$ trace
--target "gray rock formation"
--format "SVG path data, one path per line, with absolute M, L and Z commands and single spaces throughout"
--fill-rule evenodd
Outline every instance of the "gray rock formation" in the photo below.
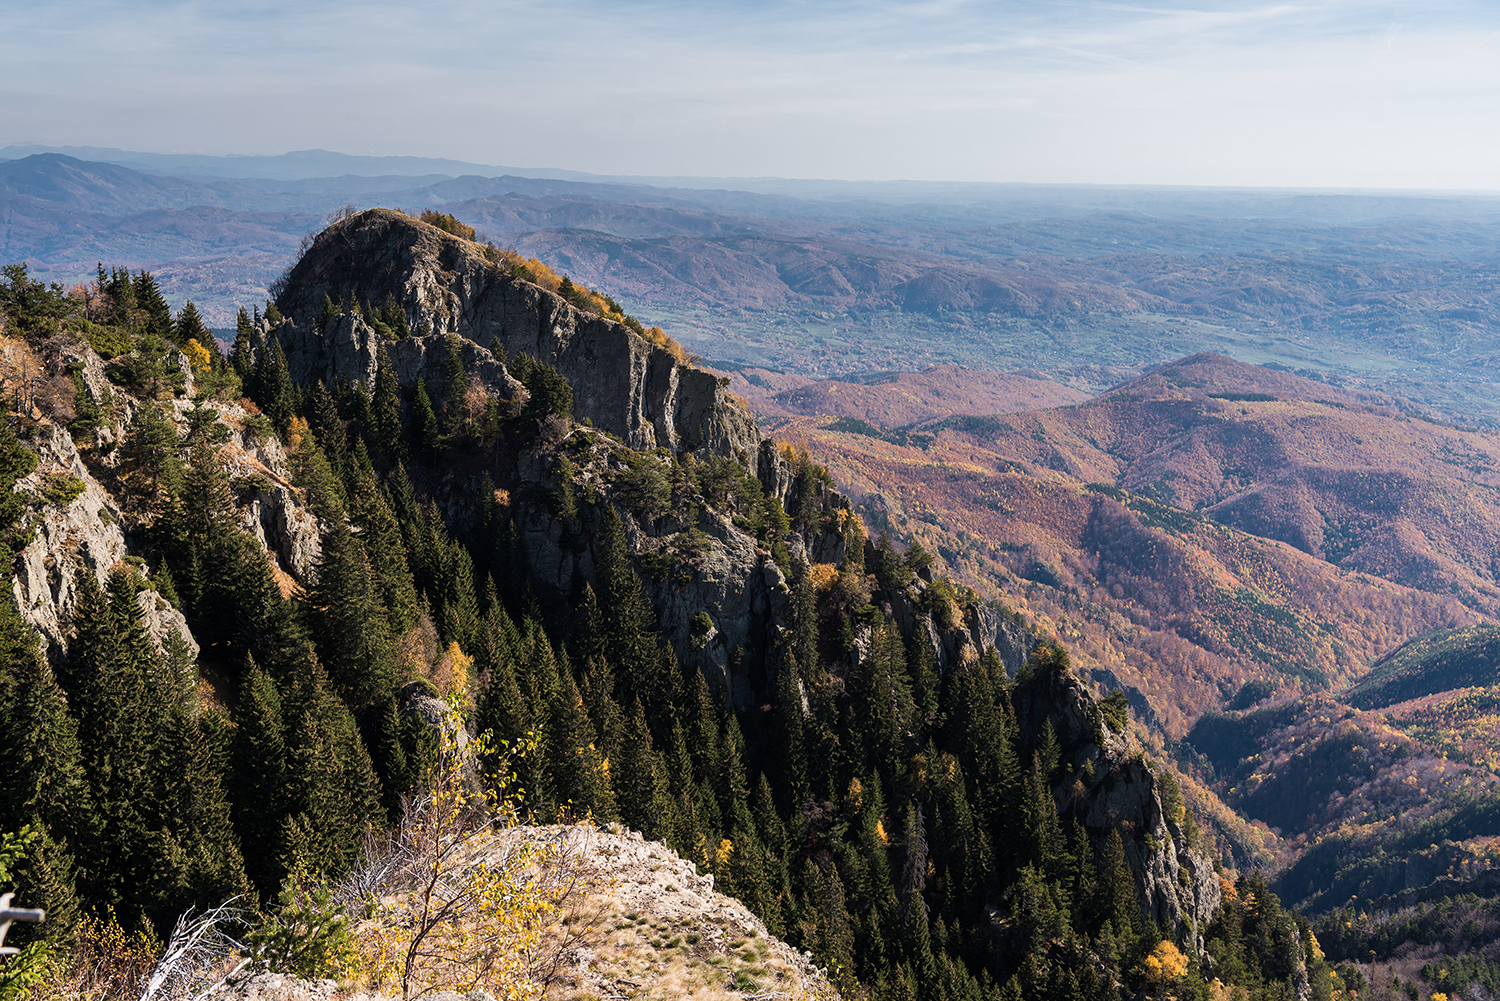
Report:
M 619 436 L 634 449 L 704 450 L 753 464 L 761 441 L 749 412 L 732 400 L 716 375 L 690 367 L 620 323 L 583 313 L 558 296 L 510 274 L 483 256 L 482 248 L 396 211 L 372 209 L 335 224 L 320 234 L 290 274 L 277 304 L 287 319 L 273 332 L 285 348 L 295 377 L 305 382 L 314 377 L 369 379 L 370 332 L 349 315 L 330 322 L 331 330 L 316 329 L 326 299 L 381 304 L 392 296 L 414 331 L 459 335 L 495 353 L 526 354 L 557 369 L 574 387 L 574 415 Z
M 325 386 L 355 382 L 372 385 L 378 370 L 381 339 L 374 329 L 357 313 L 347 312 L 332 318 L 321 329 L 312 324 L 283 323 L 275 332 L 286 355 L 290 375 L 296 383 L 309 386 L 321 380 Z M 399 383 L 405 390 L 414 387 L 420 378 L 426 380 L 430 394 L 441 395 L 450 335 L 429 335 L 383 342 Z M 451 340 L 459 349 L 467 371 L 498 396 L 508 400 L 524 390 L 489 350 L 467 338 L 455 337 Z
M 757 692 L 764 695 L 764 680 L 748 676 L 743 665 L 757 661 L 784 625 L 789 592 L 785 576 L 757 542 L 720 514 L 704 509 L 687 525 L 670 516 L 646 525 L 626 509 L 619 512 L 631 550 L 643 564 L 670 559 L 676 572 L 642 577 L 657 616 L 661 637 L 672 644 L 680 663 L 702 669 L 710 684 L 736 706 L 748 705 Z M 579 504 L 576 518 L 570 522 L 556 516 L 547 505 L 527 504 L 520 522 L 531 570 L 540 582 L 562 594 L 574 594 L 586 583 L 596 586 L 597 541 L 602 505 Z M 594 490 L 602 500 L 613 495 L 608 476 L 620 463 L 610 458 L 618 446 L 597 430 L 579 429 L 573 435 L 591 442 L 592 460 L 579 460 L 575 472 L 577 490 Z M 551 488 L 557 477 L 546 458 L 527 451 L 519 462 L 523 482 Z M 708 633 L 694 631 L 694 619 L 705 611 L 715 623 Z
M 1047 723 L 1052 723 L 1061 751 L 1062 779 L 1053 791 L 1065 823 L 1070 816 L 1081 822 L 1096 845 L 1102 846 L 1110 831 L 1120 831 L 1127 860 L 1135 873 L 1142 916 L 1179 939 L 1196 929 L 1199 938 L 1221 903 L 1220 887 L 1209 856 L 1195 841 L 1182 817 L 1169 816 L 1163 805 L 1162 784 L 1139 751 L 1132 751 L 1126 739 L 1103 722 L 1096 701 L 1073 671 L 1041 670 L 1015 688 L 1013 693 L 1022 746 L 1036 746 Z
M 49 424 L 41 426 L 28 443 L 40 458 L 36 472 L 17 483 L 16 490 L 37 492 L 48 474 L 66 473 L 84 482 L 84 491 L 68 505 L 46 505 L 34 520 L 35 538 L 18 556 L 13 591 L 21 614 L 60 652 L 66 650 L 68 623 L 77 602 L 79 573 L 92 573 L 100 583 L 128 552 L 119 509 L 84 464 L 69 434 L 62 428 Z
M 301 503 L 292 489 L 284 483 L 274 483 L 268 489 L 258 490 L 240 513 L 242 526 L 274 556 L 281 568 L 300 582 L 307 583 L 321 553 L 320 526 L 315 515 Z
M 190 630 L 184 615 L 173 607 L 163 597 L 153 590 L 145 589 L 137 593 L 137 602 L 141 610 L 144 625 L 147 633 L 158 652 L 164 656 L 168 655 L 167 642 L 170 633 L 175 632 L 182 638 L 191 656 L 195 659 L 200 652 L 200 647 Z
M 32 522 L 36 535 L 18 556 L 13 588 L 17 604 L 24 618 L 37 629 L 55 655 L 66 654 L 70 621 L 77 603 L 80 574 L 91 573 L 102 586 L 113 568 L 122 564 L 128 553 L 127 539 L 119 510 L 82 460 L 69 433 L 53 424 L 41 425 L 29 443 L 39 456 L 38 470 L 18 483 L 16 489 L 37 492 L 47 476 L 65 473 L 83 482 L 84 490 L 67 505 L 46 504 Z M 195 657 L 200 649 L 182 614 L 148 588 L 138 595 L 146 630 L 159 652 L 164 654 L 168 632 L 177 632 Z

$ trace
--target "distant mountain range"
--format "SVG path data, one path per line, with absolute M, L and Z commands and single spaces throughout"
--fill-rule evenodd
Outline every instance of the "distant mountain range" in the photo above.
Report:
M 645 321 L 664 325 L 686 346 L 723 365 L 791 371 L 814 378 L 955 364 L 971 369 L 1028 370 L 1094 393 L 1175 357 L 1210 350 L 1362 389 L 1397 393 L 1463 422 L 1500 422 L 1500 390 L 1489 376 L 1500 328 L 1500 199 L 1449 195 L 1014 185 L 866 184 L 815 181 L 606 178 L 542 170 L 493 177 L 504 168 L 421 158 L 355 157 L 315 150 L 275 157 L 197 157 L 86 149 L 96 160 L 12 146 L 0 166 L 0 259 L 27 261 L 39 276 L 70 283 L 90 276 L 97 262 L 150 268 L 176 303 L 192 298 L 215 325 L 228 325 L 238 307 L 261 303 L 272 280 L 290 263 L 304 234 L 321 229 L 328 213 L 342 205 L 438 208 L 612 296 Z

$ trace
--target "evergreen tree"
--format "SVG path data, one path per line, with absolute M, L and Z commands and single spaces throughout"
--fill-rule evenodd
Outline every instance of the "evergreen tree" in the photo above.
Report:
M 350 458 L 347 434 L 333 397 L 319 380 L 311 392 L 308 404 L 308 421 L 318 446 L 326 457 L 330 467 L 342 483 L 350 478 Z M 346 494 L 340 488 L 340 499 L 348 501 Z
M 800 810 L 810 791 L 804 727 L 802 690 L 797 661 L 789 657 L 784 662 L 777 676 L 776 701 L 773 708 L 772 729 L 772 746 L 777 759 L 782 798 L 782 812 L 789 816 Z
M 342 518 L 332 517 L 323 520 L 321 553 L 314 572 L 315 582 L 307 596 L 307 607 L 320 655 L 336 692 L 358 710 L 382 699 L 397 684 L 399 677 L 385 609 L 363 546 Z
M 416 624 L 418 600 L 399 523 L 371 473 L 362 470 L 355 479 L 356 486 L 351 495 L 350 518 L 361 530 L 361 538 L 371 567 L 377 578 L 379 592 L 391 635 L 401 637 Z
M 406 461 L 406 453 L 402 433 L 400 390 L 393 365 L 382 343 L 377 352 L 378 367 L 370 408 L 370 427 L 367 433 L 367 440 L 373 450 L 390 466 Z
M 280 435 L 285 435 L 291 419 L 297 412 L 297 394 L 291 378 L 284 350 L 279 339 L 272 335 L 258 354 L 253 381 L 260 394 L 255 398 Z
M 469 431 L 465 426 L 467 419 L 465 404 L 470 382 L 462 357 L 462 339 L 456 335 L 446 337 L 446 350 L 444 362 L 443 399 L 443 433 L 452 438 L 466 437 Z
M 238 311 L 236 325 L 236 336 L 231 349 L 230 362 L 246 393 L 253 398 L 259 394 L 259 387 L 255 385 L 252 379 L 254 371 L 254 327 L 250 316 L 242 306 Z
M 425 379 L 418 378 L 411 408 L 411 434 L 414 456 L 429 464 L 437 460 L 440 452 L 440 432 L 438 423 L 427 388 Z
M 622 743 L 620 765 L 615 782 L 621 820 L 650 840 L 659 840 L 671 830 L 674 810 L 668 782 L 662 762 L 653 749 L 651 735 L 642 705 L 636 700 Z
M 287 762 L 285 787 L 287 816 L 282 825 L 279 863 L 282 871 L 338 876 L 356 859 L 360 832 L 383 816 L 378 778 L 351 713 L 332 692 L 322 667 L 310 653 L 284 701 Z
M 179 346 L 185 346 L 191 341 L 195 341 L 202 347 L 209 351 L 212 357 L 218 357 L 217 343 L 204 323 L 194 303 L 189 299 L 179 314 L 175 326 L 174 339 Z
M 155 279 L 149 272 L 142 270 L 133 282 L 133 305 L 143 313 L 142 333 L 172 340 L 174 332 L 170 308 Z
M 281 873 L 277 859 L 279 848 L 278 835 L 286 815 L 286 739 L 280 694 L 272 678 L 252 662 L 240 682 L 239 694 L 235 704 L 234 769 L 231 784 L 233 799 L 233 820 L 240 837 L 247 875 L 264 900 L 270 898 L 279 886 Z
M 1105 902 L 1107 908 L 1106 913 L 1113 924 L 1115 936 L 1120 939 L 1127 939 L 1139 932 L 1141 925 L 1141 909 L 1137 895 L 1135 878 L 1125 858 L 1123 842 L 1118 830 L 1112 830 L 1107 840 L 1100 875 L 1107 894 Z
M 141 407 L 132 420 L 121 449 L 122 464 L 125 471 L 138 477 L 143 492 L 153 505 L 160 503 L 164 494 L 174 492 L 180 485 L 182 466 L 180 452 L 181 440 L 175 425 L 166 415 L 161 406 L 153 401 Z
M 612 819 L 616 813 L 614 797 L 598 747 L 596 734 L 570 669 L 564 661 L 550 699 L 547 731 L 549 743 L 547 751 L 551 765 L 549 786 L 554 792 L 560 806 L 574 817 L 591 817 L 600 822 Z

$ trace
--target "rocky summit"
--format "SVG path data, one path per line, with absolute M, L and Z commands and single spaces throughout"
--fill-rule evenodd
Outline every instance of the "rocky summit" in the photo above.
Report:
M 272 333 L 282 344 L 294 379 L 303 384 L 374 379 L 378 337 L 361 316 L 350 316 L 330 325 L 320 321 L 326 300 L 382 305 L 392 300 L 419 337 L 391 350 L 402 387 L 411 387 L 423 373 L 431 337 L 455 334 L 474 344 L 467 361 L 489 379 L 492 360 L 522 353 L 556 368 L 573 385 L 575 414 L 637 449 L 663 448 L 737 456 L 742 463 L 753 461 L 759 437 L 750 414 L 732 401 L 721 378 L 690 365 L 614 320 L 590 315 L 535 284 L 516 278 L 484 255 L 483 248 L 397 211 L 376 209 L 357 214 L 322 231 L 288 274 L 276 301 L 286 319 Z

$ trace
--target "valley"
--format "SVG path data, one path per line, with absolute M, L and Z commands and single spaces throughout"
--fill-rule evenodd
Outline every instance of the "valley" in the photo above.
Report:
M 1487 907 L 1500 894 L 1497 618 L 1500 613 L 1500 439 L 1440 385 L 1413 400 L 1373 368 L 1312 369 L 1297 351 L 1258 354 L 1231 311 L 1271 328 L 1312 300 L 1249 309 L 1203 291 L 1223 275 L 1147 262 L 1082 263 L 1051 259 L 1042 278 L 1012 268 L 1009 371 L 964 367 L 952 312 L 984 308 L 974 283 L 922 316 L 941 352 L 892 322 L 889 342 L 839 325 L 907 281 L 953 296 L 957 278 L 924 247 L 851 252 L 829 271 L 807 254 L 821 208 L 761 203 L 774 225 L 805 229 L 799 257 L 760 234 L 718 235 L 667 265 L 636 248 L 604 267 L 518 237 L 520 256 L 463 235 L 475 213 L 344 212 L 280 272 L 276 299 L 237 312 L 233 351 L 222 356 L 195 313 L 172 313 L 153 276 L 108 269 L 76 296 L 6 272 L 7 373 L 46 371 L 48 389 L 12 422 L 42 470 L 17 470 L 19 535 L 16 621 L 48 639 L 45 671 L 17 638 L 4 693 L 18 722 L 22 694 L 66 715 L 101 697 L 70 669 L 84 607 L 112 623 L 80 653 L 137 677 L 137 708 L 218 755 L 151 745 L 151 795 L 167 803 L 176 767 L 228 792 L 165 809 L 159 839 L 184 839 L 212 869 L 210 881 L 125 889 L 85 864 L 65 879 L 73 841 L 139 866 L 168 858 L 82 821 L 95 807 L 8 791 L 8 813 L 70 834 L 27 862 L 29 887 L 121 899 L 126 922 L 159 924 L 180 902 L 247 887 L 268 900 L 301 858 L 325 874 L 350 871 L 355 826 L 395 822 L 429 752 L 414 705 L 445 694 L 473 727 L 540 747 L 517 771 L 533 821 L 618 820 L 666 844 L 743 901 L 768 930 L 827 965 L 838 990 L 884 997 L 1103 997 L 1153 984 L 1145 955 L 1165 942 L 1196 956 L 1179 989 L 1223 976 L 1267 999 L 1311 976 L 1333 995 L 1400 996 L 1445 982 L 1428 961 L 1462 961 L 1480 983 L 1500 939 L 1479 917 L 1436 938 L 1402 929 L 1472 893 Z M 695 315 L 733 317 L 755 291 L 789 318 L 844 296 L 822 335 L 790 331 L 771 354 L 700 369 L 636 302 L 690 300 L 712 286 Z M 672 241 L 651 228 L 728 228 L 690 191 L 632 219 L 657 251 Z M 1109 351 L 1057 319 L 1091 296 L 1115 309 Z M 1339 349 L 1346 297 L 1283 343 Z M 320 752 L 349 802 L 331 804 L 297 775 Z M 1483 309 L 1418 346 L 1482 345 Z M 1258 954 L 1234 930 L 1262 919 L 1296 947 Z M 170 671 L 202 678 L 182 704 L 144 695 Z M 287 785 L 267 800 L 239 756 L 254 751 Z M 1392 288 L 1430 282 L 1439 265 L 1391 267 Z M 1435 300 L 1490 280 L 1470 261 Z M 1362 363 L 1407 341 L 1361 332 Z M 37 768 L 57 788 L 79 788 L 77 767 Z M 190 835 L 179 808 L 218 816 L 212 829 Z M 625 226 L 619 203 L 573 221 Z M 104 754 L 86 731 L 68 762 Z M 583 212 L 576 198 L 547 206 L 549 220 Z M 659 270 L 650 296 L 623 278 Z M 1013 223 L 1040 241 L 1059 230 Z M 1241 358 L 1218 354 L 1233 330 Z M 224 282 L 251 281 L 221 260 Z
M 1020 379 L 995 394 L 993 376 L 937 368 L 921 374 L 816 384 L 755 369 L 733 371 L 730 381 L 778 433 L 824 459 L 869 526 L 933 553 L 947 572 L 1060 640 L 1103 691 L 1124 690 L 1134 719 L 1152 730 L 1158 754 L 1175 762 L 1229 864 L 1273 866 L 1281 899 L 1324 918 L 1316 929 L 1331 957 L 1368 959 L 1335 922 L 1356 914 L 1374 936 L 1374 913 L 1408 915 L 1468 893 L 1493 898 L 1500 785 L 1495 739 L 1500 658 L 1495 640 L 1494 439 L 1490 433 L 1444 425 L 1398 397 L 1359 392 L 1215 355 L 1192 355 L 1082 402 L 1036 406 Z M 1389 931 L 1369 976 L 1417 978 L 1423 966 L 1454 947 L 1489 956 L 1494 936 L 1428 938 L 1422 946 Z
M 316 156 L 261 167 L 265 177 L 202 176 L 202 163 L 117 155 L 112 164 L 42 151 L 0 163 L 0 258 L 29 261 L 36 275 L 68 284 L 90 277 L 97 262 L 150 269 L 161 276 L 174 306 L 192 298 L 214 326 L 228 327 L 238 308 L 254 306 L 298 254 L 299 240 L 345 204 L 438 209 L 608 295 L 712 362 L 783 370 L 821 379 L 949 364 L 1004 373 L 1030 369 L 1094 394 L 1175 358 L 1212 351 L 1254 364 L 1272 364 L 1353 389 L 1398 394 L 1462 424 L 1494 424 L 1500 411 L 1500 391 L 1489 374 L 1499 322 L 1494 228 L 1500 204 L 1483 196 L 1004 185 L 853 184 L 745 181 L 741 191 L 701 180 L 445 175 L 438 160 L 422 175 L 315 177 Z

